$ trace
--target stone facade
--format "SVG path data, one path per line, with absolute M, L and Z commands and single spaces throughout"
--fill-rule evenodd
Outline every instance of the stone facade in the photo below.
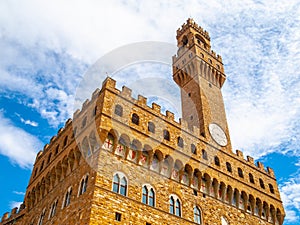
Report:
M 173 78 L 181 89 L 183 118 L 178 123 L 174 118 L 174 114 L 168 111 L 163 115 L 160 106 L 154 103 L 151 107 L 147 105 L 147 99 L 141 95 L 134 99 L 129 88 L 123 87 L 121 91 L 116 88 L 116 83 L 112 78 L 108 78 L 103 82 L 102 87 L 94 92 L 91 99 L 86 101 L 81 108 L 74 113 L 73 120 L 69 119 L 65 124 L 37 156 L 23 203 L 21 207 L 3 215 L 1 225 L 15 224 L 26 225 L 40 224 L 69 225 L 80 224 L 84 225 L 109 224 L 198 224 L 247 224 L 251 225 L 264 224 L 283 224 L 284 211 L 273 170 L 269 168 L 265 169 L 263 164 L 259 162 L 255 165 L 252 157 L 245 159 L 241 151 L 232 152 L 221 89 L 226 78 L 221 58 L 211 50 L 209 34 L 200 27 L 193 20 L 189 19 L 177 32 L 178 48 L 177 55 L 173 56 Z M 209 127 L 216 123 L 222 130 L 215 134 Z M 224 130 L 225 137 L 221 137 Z

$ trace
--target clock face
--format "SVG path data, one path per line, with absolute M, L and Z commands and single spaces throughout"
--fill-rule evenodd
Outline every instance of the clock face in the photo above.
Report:
M 227 144 L 227 138 L 225 133 L 222 128 L 218 125 L 214 123 L 210 123 L 212 124 L 209 124 L 209 131 L 213 139 L 218 145 L 222 146 L 226 146 Z

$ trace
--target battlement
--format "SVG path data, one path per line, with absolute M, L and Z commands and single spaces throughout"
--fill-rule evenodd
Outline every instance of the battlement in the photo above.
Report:
M 209 33 L 196 23 L 193 19 L 189 18 L 186 23 L 185 23 L 180 27 L 182 28 L 178 28 L 177 33 L 177 37 L 178 37 L 184 33 L 187 29 L 192 27 L 194 29 L 202 35 L 207 39 L 210 40 L 210 38 Z
M 4 213 L 1 220 L 1 223 L 5 222 L 14 221 L 12 220 L 16 221 L 18 217 L 23 216 L 24 214 L 25 205 L 23 204 L 21 204 L 18 209 L 18 207 L 13 208 L 10 213 L 8 212 Z

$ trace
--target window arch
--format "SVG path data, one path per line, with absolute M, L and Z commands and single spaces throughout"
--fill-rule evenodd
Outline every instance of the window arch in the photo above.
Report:
M 45 218 L 45 213 L 46 209 L 43 209 L 43 210 L 40 216 L 38 223 L 38 225 L 42 225 L 43 224 L 44 216 Z
M 232 168 L 230 163 L 228 162 L 226 162 L 227 171 L 231 173 L 232 172 Z
M 132 122 L 133 123 L 137 125 L 139 125 L 139 116 L 135 113 L 132 114 L 132 120 L 131 118 Z
M 87 117 L 85 116 L 83 120 L 82 119 L 81 128 L 84 128 L 86 125 L 87 121 Z
M 165 140 L 170 141 L 170 134 L 168 130 L 163 130 L 163 136 Z
M 155 133 L 155 126 L 153 122 L 148 122 L 148 131 L 152 133 Z
M 183 138 L 182 137 L 178 137 L 177 139 L 177 143 L 178 147 L 179 147 L 183 148 L 184 144 Z
M 216 156 L 215 155 L 214 160 L 216 166 L 220 166 L 220 161 L 218 157 Z
M 207 152 L 203 149 L 202 150 L 202 157 L 204 160 L 208 160 Z
M 195 206 L 194 209 L 194 222 L 198 224 L 201 224 L 201 211 L 198 206 Z
M 68 136 L 66 136 L 64 140 L 64 144 L 63 142 L 64 148 L 68 143 Z
M 271 193 L 274 194 L 274 188 L 272 184 L 269 184 L 269 188 Z
M 143 185 L 142 190 L 142 203 L 146 204 L 150 206 L 154 207 L 155 203 L 155 193 L 153 188 L 149 185 Z
M 69 205 L 70 205 L 71 201 L 72 190 L 72 186 L 71 188 L 70 186 L 65 194 L 63 206 L 63 208 Z
M 123 115 L 123 107 L 121 105 L 117 104 L 115 107 L 114 113 L 119 116 L 122 117 Z
M 191 144 L 191 153 L 196 155 L 197 153 L 197 149 L 195 145 L 193 144 Z
M 56 200 L 52 203 L 49 214 L 49 219 L 53 217 L 54 217 L 54 216 L 56 213 L 56 209 L 58 204 L 58 200 Z
M 171 195 L 170 198 L 169 202 L 170 204 L 170 213 L 177 216 L 181 217 L 181 202 L 177 196 L 175 195 Z
M 241 168 L 238 168 L 238 174 L 240 178 L 244 178 L 243 172 Z
M 127 179 L 124 174 L 123 174 L 119 172 L 117 173 L 113 176 L 113 184 L 112 191 L 119 194 L 126 196 L 127 196 Z
M 249 174 L 249 179 L 250 183 L 253 183 L 254 185 L 254 178 L 252 174 L 250 172 Z
M 259 179 L 260 187 L 264 189 L 265 189 L 265 186 L 263 181 L 260 177 Z
M 87 188 L 88 180 L 88 175 L 85 175 L 82 179 L 80 183 L 79 194 L 77 195 L 81 195 L 86 192 Z

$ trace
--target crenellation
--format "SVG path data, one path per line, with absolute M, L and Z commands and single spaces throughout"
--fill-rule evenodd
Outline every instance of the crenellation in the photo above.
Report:
M 11 211 L 11 216 L 17 214 L 18 207 L 14 207 Z
M 92 100 L 97 99 L 100 93 L 100 89 L 98 88 L 96 88 L 94 92 L 92 94 Z
M 122 87 L 121 95 L 129 99 L 132 99 L 132 89 L 129 88 L 125 86 Z
M 64 127 L 61 127 L 58 131 L 58 135 L 56 136 L 58 136 L 64 131 Z
M 153 102 L 152 105 L 152 110 L 157 113 L 160 114 L 161 114 L 161 106 Z
M 9 212 L 5 212 L 7 213 L 4 213 L 2 217 L 2 221 L 0 222 L 2 222 L 8 219 L 9 217 Z
M 115 88 L 116 90 L 116 82 L 113 78 L 109 77 L 105 77 L 107 78 L 103 81 L 102 85 L 102 89 L 106 88 L 114 90 Z
M 174 121 L 175 120 L 174 113 L 169 111 L 168 109 L 166 112 L 166 118 L 172 121 Z
M 247 161 L 253 165 L 255 165 L 254 158 L 250 156 L 247 156 Z
M 270 176 L 274 178 L 275 178 L 275 174 L 273 169 L 269 167 L 267 167 L 267 171 Z
M 257 161 L 257 166 L 260 170 L 265 171 L 265 168 L 263 163 L 259 161 Z
M 240 159 L 244 159 L 243 152 L 240 150 L 236 150 L 236 154 Z
M 138 99 L 137 103 L 140 105 L 145 106 L 147 105 L 147 98 L 141 95 L 138 95 Z
M 89 105 L 90 101 L 89 99 L 86 99 L 82 105 L 82 107 L 81 111 L 84 111 L 87 106 Z
M 73 119 L 76 119 L 79 115 L 81 112 L 80 108 L 79 110 L 78 108 L 73 114 Z
M 47 149 L 48 151 L 49 144 L 48 143 L 44 145 L 43 150 L 45 153 Z

